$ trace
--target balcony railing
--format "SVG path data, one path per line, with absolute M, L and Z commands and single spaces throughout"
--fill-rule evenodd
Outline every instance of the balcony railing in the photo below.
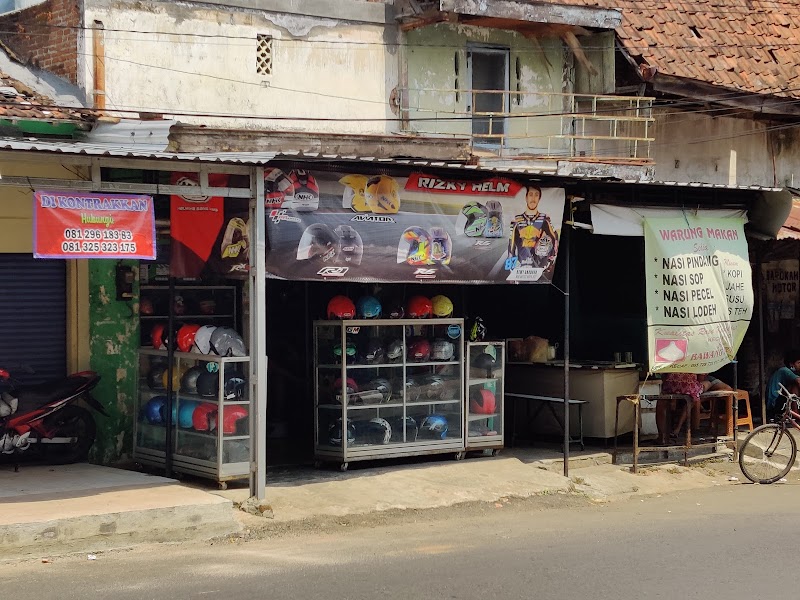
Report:
M 470 138 L 474 152 L 499 156 L 649 163 L 653 129 L 652 98 L 619 96 L 482 90 L 434 89 L 406 89 L 398 96 L 404 131 L 423 134 Z

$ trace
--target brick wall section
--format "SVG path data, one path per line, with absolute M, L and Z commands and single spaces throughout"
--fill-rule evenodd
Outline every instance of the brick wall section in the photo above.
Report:
M 0 38 L 23 62 L 52 72 L 76 84 L 78 68 L 78 37 L 81 20 L 79 8 L 79 0 L 46 0 L 45 2 L 10 15 L 0 16 Z

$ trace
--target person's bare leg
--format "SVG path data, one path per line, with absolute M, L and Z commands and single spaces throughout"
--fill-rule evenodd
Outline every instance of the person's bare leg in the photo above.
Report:
M 667 443 L 670 430 L 669 424 L 670 410 L 670 400 L 658 400 L 656 407 L 656 422 L 658 433 L 658 443 L 663 445 Z

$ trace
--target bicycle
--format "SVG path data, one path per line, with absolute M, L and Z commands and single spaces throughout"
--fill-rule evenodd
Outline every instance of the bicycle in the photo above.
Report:
M 800 432 L 800 403 L 800 396 L 790 392 L 780 383 L 779 394 L 786 399 L 782 414 L 772 423 L 762 425 L 754 429 L 745 439 L 739 451 L 739 465 L 742 472 L 751 482 L 762 484 L 769 484 L 780 480 L 788 474 L 796 461 L 797 441 L 791 431 L 792 427 Z

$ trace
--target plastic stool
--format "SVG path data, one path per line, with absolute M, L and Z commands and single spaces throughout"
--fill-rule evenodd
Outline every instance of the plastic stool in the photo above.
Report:
M 747 425 L 750 432 L 754 429 L 749 394 L 747 391 L 737 389 L 735 397 L 737 402 L 744 400 L 745 412 L 744 417 L 741 411 L 738 411 L 738 417 L 736 423 L 736 427 L 743 425 Z
M 727 434 L 732 436 L 732 430 L 734 426 L 737 428 L 742 425 L 747 425 L 749 432 L 754 429 L 750 402 L 748 391 L 737 389 L 734 393 L 734 397 L 736 402 L 744 401 L 744 412 L 737 409 L 737 419 L 735 425 L 731 423 L 732 417 L 729 413 L 730 405 L 727 405 L 727 410 L 721 414 L 717 412 L 717 406 L 715 402 L 712 402 L 711 413 L 709 417 L 707 413 L 700 418 L 709 418 L 712 424 L 721 421 L 729 427 Z

